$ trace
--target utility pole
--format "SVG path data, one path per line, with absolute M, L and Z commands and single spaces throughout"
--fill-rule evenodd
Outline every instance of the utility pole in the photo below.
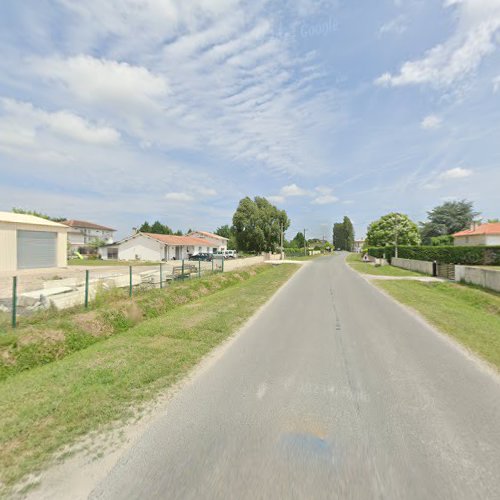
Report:
M 283 223 L 281 223 L 280 226 L 281 247 L 281 260 L 284 260 L 284 238 Z
M 306 235 L 306 231 L 305 227 L 303 231 L 304 237 L 304 255 L 307 256 L 307 244 Z

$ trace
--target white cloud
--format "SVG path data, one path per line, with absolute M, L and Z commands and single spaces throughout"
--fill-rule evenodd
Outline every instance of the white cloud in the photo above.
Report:
M 427 116 L 422 120 L 421 125 L 422 128 L 427 130 L 431 130 L 440 128 L 442 124 L 442 118 L 436 115 L 431 114 Z
M 322 205 L 331 204 L 339 201 L 338 197 L 332 195 L 333 191 L 330 187 L 324 186 L 319 186 L 315 188 L 315 189 L 318 194 L 312 201 L 311 203 L 317 205 Z
M 473 172 L 472 170 L 459 167 L 457 167 L 445 171 L 443 172 L 439 175 L 439 179 L 444 180 L 462 179 L 470 176 L 474 173 Z
M 266 199 L 271 203 L 277 204 L 281 204 L 285 202 L 286 200 L 287 199 L 283 196 L 279 195 L 270 195 L 272 196 L 267 196 Z
M 389 34 L 395 34 L 400 35 L 404 33 L 408 28 L 407 24 L 406 17 L 401 15 L 389 21 L 380 27 L 379 32 L 380 35 Z
M 3 151 L 15 156 L 33 156 L 46 155 L 63 158 L 65 154 L 55 151 L 49 151 L 48 142 L 54 146 L 57 142 L 65 149 L 69 148 L 68 139 L 80 143 L 101 146 L 115 145 L 120 139 L 120 133 L 112 127 L 94 124 L 75 114 L 68 111 L 49 112 L 36 107 L 29 103 L 0 97 L 0 147 Z
M 309 193 L 306 189 L 301 188 L 295 184 L 293 184 L 282 187 L 280 191 L 281 196 L 286 197 L 306 196 L 310 194 Z
M 185 203 L 193 201 L 193 196 L 185 192 L 171 192 L 166 194 L 165 195 L 165 199 L 168 201 L 180 203 Z
M 405 62 L 398 73 L 393 75 L 386 73 L 375 80 L 375 84 L 392 87 L 414 84 L 428 84 L 440 87 L 447 87 L 471 74 L 478 68 L 484 57 L 494 52 L 498 44 L 495 36 L 500 28 L 500 2 L 496 0 L 446 0 L 445 7 L 455 6 L 458 21 L 455 33 L 446 41 L 429 50 L 422 59 Z

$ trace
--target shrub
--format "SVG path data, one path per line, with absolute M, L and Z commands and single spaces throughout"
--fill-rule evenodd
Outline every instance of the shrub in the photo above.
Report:
M 440 263 L 472 265 L 500 265 L 500 246 L 494 246 L 490 247 L 482 246 L 402 246 L 398 248 L 398 256 L 401 258 L 425 261 L 436 261 Z M 378 258 L 382 258 L 384 254 L 389 261 L 394 255 L 395 251 L 394 247 L 370 247 L 368 250 L 369 255 Z

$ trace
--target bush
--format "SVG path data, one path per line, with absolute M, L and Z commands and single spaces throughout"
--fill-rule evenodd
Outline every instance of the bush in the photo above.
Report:
M 425 261 L 436 261 L 440 263 L 472 265 L 500 265 L 500 246 L 494 246 L 490 247 L 482 246 L 402 246 L 398 248 L 398 256 L 401 258 Z M 370 247 L 368 250 L 369 255 L 377 258 L 381 258 L 385 255 L 388 260 L 393 259 L 395 251 L 394 247 Z

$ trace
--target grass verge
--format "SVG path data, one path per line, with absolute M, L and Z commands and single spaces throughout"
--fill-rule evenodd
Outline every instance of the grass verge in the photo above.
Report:
M 172 310 L 158 317 L 147 320 L 128 330 L 72 354 L 61 360 L 15 375 L 0 383 L 0 400 L 2 404 L 0 415 L 0 478 L 4 491 L 31 472 L 39 470 L 62 449 L 92 431 L 104 430 L 107 425 L 128 419 L 145 403 L 180 379 L 205 355 L 243 324 L 298 268 L 294 265 L 266 266 L 265 270 L 235 285 Z
M 146 320 L 156 317 L 199 298 L 235 285 L 257 274 L 267 270 L 267 266 L 253 266 L 233 272 L 210 275 L 201 278 L 175 282 L 163 289 L 136 291 L 131 301 L 125 289 L 113 289 L 99 293 L 90 310 L 86 310 L 81 306 L 72 309 L 59 311 L 55 310 L 43 311 L 31 317 L 20 317 L 18 329 L 13 330 L 4 323 L 4 334 L 0 333 L 0 381 L 20 372 L 61 359 L 68 355 L 126 330 Z
M 475 287 L 450 283 L 426 283 L 414 281 L 376 281 L 376 284 L 400 302 L 413 308 L 440 330 L 450 335 L 495 367 L 500 371 L 500 294 Z
M 421 274 L 403 269 L 388 265 L 376 267 L 370 263 L 363 262 L 360 254 L 355 253 L 351 253 L 346 260 L 353 269 L 363 274 L 378 276 L 410 277 L 414 277 L 423 276 Z

